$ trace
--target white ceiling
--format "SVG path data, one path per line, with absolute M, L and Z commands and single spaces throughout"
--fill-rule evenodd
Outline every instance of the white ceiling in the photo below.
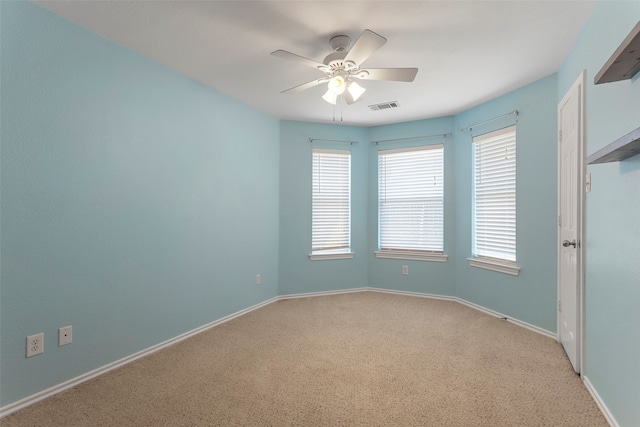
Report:
M 53 1 L 35 0 L 39 5 L 277 118 L 313 122 L 333 122 L 333 107 L 320 99 L 326 88 L 320 85 L 301 93 L 281 94 L 282 90 L 324 76 L 318 70 L 271 56 L 272 50 L 283 49 L 320 62 L 331 50 L 328 41 L 333 35 L 344 34 L 356 39 L 365 28 L 386 37 L 389 41 L 364 63 L 364 68 L 417 67 L 419 71 L 413 83 L 372 81 L 364 80 L 360 84 L 368 89 L 362 101 L 342 109 L 343 124 L 366 126 L 391 123 L 455 114 L 556 72 L 569 52 L 593 7 L 594 1 L 293 1 Z M 396 100 L 401 108 L 373 112 L 366 106 Z M 335 114 L 340 121 L 340 108 Z

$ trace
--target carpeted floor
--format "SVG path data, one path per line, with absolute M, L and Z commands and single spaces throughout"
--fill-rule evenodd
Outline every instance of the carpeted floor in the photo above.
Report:
M 556 341 L 453 302 L 372 292 L 346 294 L 278 301 L 33 405 L 1 420 L 2 427 L 30 426 L 395 426 L 607 426 L 607 423 Z

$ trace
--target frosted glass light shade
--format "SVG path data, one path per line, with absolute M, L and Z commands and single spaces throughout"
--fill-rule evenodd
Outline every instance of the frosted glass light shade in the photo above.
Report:
M 335 105 L 337 100 L 337 96 L 339 96 L 333 92 L 329 89 L 322 97 L 325 101 L 333 105 Z
M 358 100 L 366 90 L 366 89 L 361 86 L 354 81 L 351 81 L 348 86 L 347 89 L 351 96 L 354 102 Z
M 339 76 L 335 76 L 329 81 L 328 86 L 329 91 L 337 95 L 341 95 L 344 91 L 346 88 L 346 84 L 345 79 L 341 76 L 337 75 Z

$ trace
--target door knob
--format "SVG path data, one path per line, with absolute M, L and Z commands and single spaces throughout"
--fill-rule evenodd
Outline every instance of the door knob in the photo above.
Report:
M 573 246 L 575 248 L 577 243 L 575 239 L 571 240 L 573 241 L 564 240 L 562 243 L 562 246 L 565 247 Z

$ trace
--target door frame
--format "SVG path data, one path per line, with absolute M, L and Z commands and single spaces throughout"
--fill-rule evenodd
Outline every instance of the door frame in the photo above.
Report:
M 584 230 L 585 208 L 585 181 L 586 167 L 585 148 L 586 139 L 585 82 L 586 70 L 583 70 L 559 103 L 557 109 L 558 132 L 557 137 L 557 213 L 556 225 L 557 233 L 556 241 L 557 255 L 557 302 L 556 306 L 557 322 L 557 340 L 561 345 L 561 332 L 560 307 L 561 303 L 560 274 L 561 251 L 559 250 L 560 240 L 560 233 L 559 218 L 561 205 L 560 200 L 560 167 L 561 161 L 560 156 L 561 108 L 571 93 L 577 90 L 579 97 L 579 126 L 578 146 L 577 185 L 578 189 L 577 218 L 577 267 L 576 278 L 577 282 L 576 311 L 576 338 L 577 372 L 581 377 L 584 373 L 585 361 L 585 319 L 584 264 Z

